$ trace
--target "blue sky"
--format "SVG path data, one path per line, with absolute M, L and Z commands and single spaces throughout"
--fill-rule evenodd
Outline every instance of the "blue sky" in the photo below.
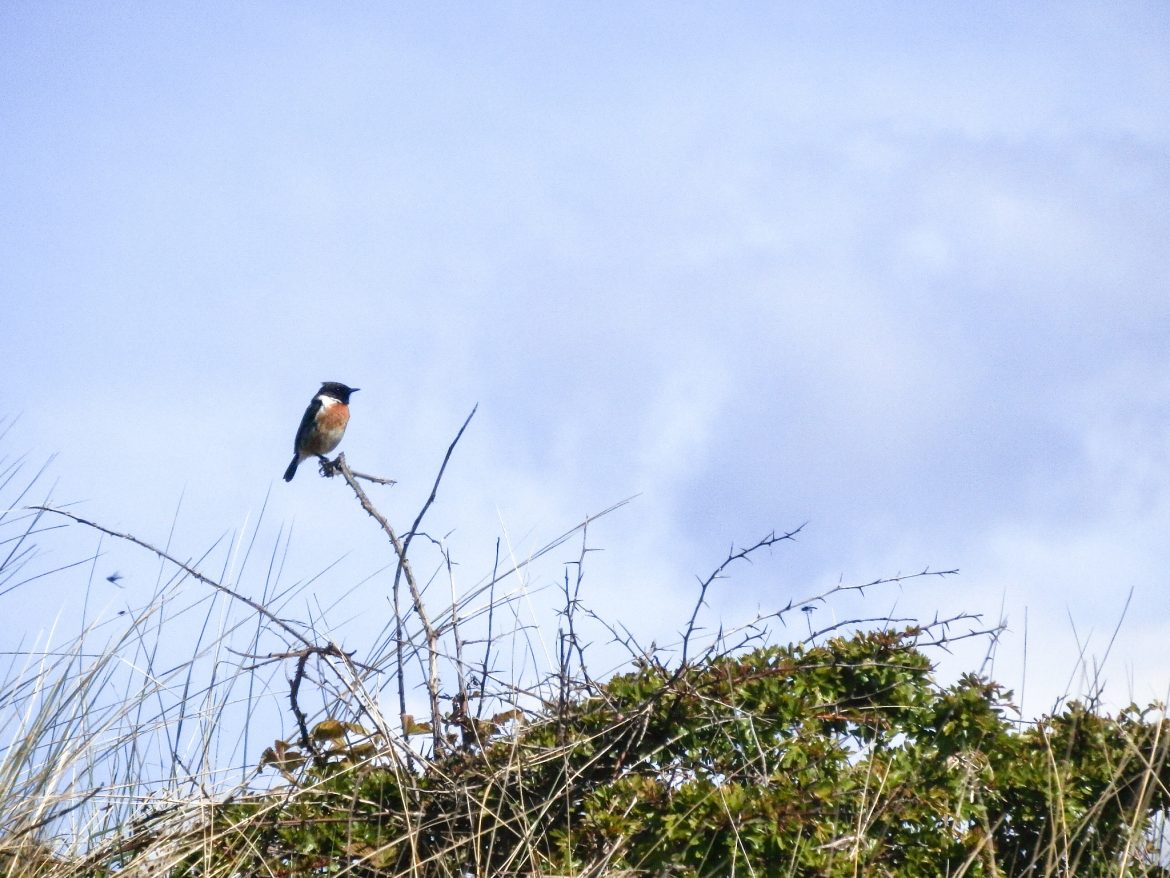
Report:
M 1165 696 L 1170 613 L 1170 247 L 1170 22 L 1163 4 L 573 4 L 413 5 L 7 3 L 0 10 L 0 268 L 7 374 L 0 409 L 21 418 L 3 450 L 53 462 L 54 499 L 104 523 L 162 543 L 182 497 L 174 544 L 196 557 L 221 534 L 248 526 L 271 490 L 263 539 L 295 522 L 287 574 L 292 580 L 346 556 L 315 589 L 345 591 L 386 561 L 384 544 L 341 487 L 304 472 L 289 486 L 280 481 L 300 412 L 322 379 L 361 386 L 344 449 L 355 467 L 399 479 L 379 500 L 404 529 L 427 493 L 445 447 L 474 403 L 481 407 L 450 468 L 431 526 L 449 538 L 467 582 L 480 579 L 503 532 L 521 557 L 587 514 L 637 492 L 638 500 L 594 527 L 587 588 L 593 604 L 664 641 L 684 623 L 695 582 L 736 544 L 809 522 L 802 537 L 715 591 L 708 621 L 732 620 L 833 583 L 957 566 L 963 575 L 870 596 L 872 612 L 980 612 L 1010 623 L 995 673 L 1018 690 L 1027 614 L 1028 688 L 1037 710 L 1068 687 L 1081 643 L 1102 656 L 1132 587 L 1133 603 L 1104 669 L 1115 701 Z M 78 583 L 60 575 L 3 599 L 18 628 L 34 631 L 74 598 Z M 111 602 L 149 595 L 154 578 L 130 576 Z M 556 580 L 575 547 L 531 574 L 533 587 Z M 351 616 L 382 605 L 377 581 L 352 598 Z M 55 533 L 45 559 L 73 557 Z M 136 563 L 108 546 L 110 566 Z

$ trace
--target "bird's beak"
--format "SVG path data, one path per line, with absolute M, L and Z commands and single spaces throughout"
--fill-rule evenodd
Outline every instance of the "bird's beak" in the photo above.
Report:
M 351 387 L 350 392 L 356 392 L 361 389 L 359 388 L 352 388 Z

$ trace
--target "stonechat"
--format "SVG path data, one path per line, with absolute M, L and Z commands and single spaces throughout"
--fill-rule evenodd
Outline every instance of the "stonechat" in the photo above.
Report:
M 292 481 L 300 462 L 311 457 L 322 457 L 332 451 L 340 443 L 349 420 L 349 396 L 358 390 L 337 382 L 324 382 L 306 409 L 295 437 L 293 460 L 284 474 L 284 481 Z

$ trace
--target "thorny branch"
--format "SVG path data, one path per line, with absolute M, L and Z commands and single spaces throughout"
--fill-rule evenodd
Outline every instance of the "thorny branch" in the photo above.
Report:
M 443 743 L 439 697 L 439 631 L 432 623 L 424 605 L 421 592 L 407 556 L 410 543 L 418 530 L 423 518 L 436 499 L 439 485 L 454 449 L 477 410 L 475 406 L 448 447 L 429 496 L 423 505 L 405 538 L 400 538 L 386 517 L 377 510 L 358 483 L 357 478 L 341 453 L 329 467 L 340 472 L 355 494 L 364 510 L 378 523 L 390 539 L 398 559 L 393 588 L 396 598 L 401 577 L 405 577 L 411 596 L 413 608 L 423 627 L 427 645 L 427 688 L 431 717 L 433 753 L 438 754 Z M 403 678 L 401 614 L 396 612 L 396 630 L 399 655 L 398 667 L 400 703 L 401 712 L 405 715 L 404 703 L 405 689 Z
M 355 478 L 386 486 L 392 486 L 397 484 L 396 480 L 377 477 L 367 474 L 351 470 L 352 474 Z
M 114 531 L 94 522 L 60 509 L 44 506 L 31 506 L 30 509 L 53 513 L 69 518 L 78 523 L 119 539 L 133 543 L 153 553 L 178 567 L 197 580 L 244 604 L 305 646 L 312 648 L 315 644 L 294 627 L 273 613 L 263 605 L 202 574 L 187 564 L 151 544 L 132 535 Z
M 376 509 L 357 481 L 341 453 L 333 463 L 334 468 L 340 473 L 354 492 L 363 509 L 376 521 L 390 539 L 398 559 L 398 571 L 405 576 L 412 598 L 414 609 L 423 627 L 427 641 L 428 661 L 428 677 L 427 684 L 432 722 L 433 741 L 436 755 L 439 750 L 441 735 L 439 722 L 438 677 L 437 665 L 439 642 L 438 632 L 432 624 L 423 602 L 421 592 L 406 554 L 406 546 L 386 517 Z
M 705 603 L 706 595 L 712 583 L 721 578 L 725 570 L 737 561 L 750 560 L 750 556 L 761 549 L 770 547 L 780 542 L 793 540 L 804 528 L 803 524 L 792 531 L 779 535 L 774 531 L 751 546 L 736 551 L 733 546 L 726 559 L 708 575 L 706 579 L 700 581 L 700 590 L 682 640 L 682 653 L 677 674 L 681 674 L 687 663 L 689 646 L 696 627 L 697 618 L 701 608 Z
M 296 669 L 291 681 L 289 694 L 291 708 L 297 722 L 301 747 L 316 758 L 320 759 L 320 753 L 309 732 L 306 715 L 299 705 L 299 689 L 307 673 L 306 669 L 308 661 L 314 654 L 323 658 L 334 657 L 348 661 L 351 657 L 334 644 L 322 647 L 311 647 L 273 658 L 297 658 Z

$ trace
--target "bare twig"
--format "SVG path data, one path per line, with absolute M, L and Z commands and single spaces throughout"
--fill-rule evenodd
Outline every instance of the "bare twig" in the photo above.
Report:
M 430 704 L 434 752 L 438 753 L 442 739 L 441 735 L 437 664 L 439 648 L 439 635 L 429 618 L 414 574 L 406 554 L 406 545 L 386 518 L 376 509 L 354 477 L 345 460 L 343 453 L 332 463 L 354 492 L 362 507 L 380 526 L 390 539 L 398 558 L 398 566 L 395 580 L 397 584 L 399 573 L 404 575 L 411 593 L 414 610 L 423 626 L 427 642 L 428 654 L 428 676 L 427 685 Z
M 195 579 L 246 605 L 259 615 L 267 619 L 289 635 L 307 647 L 313 647 L 314 643 L 291 625 L 274 614 L 263 605 L 204 575 L 188 565 L 149 543 L 132 535 L 111 530 L 94 522 L 60 509 L 44 506 L 33 506 L 28 508 L 45 512 L 53 513 L 69 518 L 78 523 L 119 539 L 133 543 L 155 554 L 159 557 L 173 564 Z
M 792 540 L 802 531 L 804 524 L 791 531 L 777 536 L 775 530 L 752 546 L 737 550 L 733 546 L 725 560 L 704 579 L 700 581 L 700 590 L 682 639 L 681 656 L 676 678 L 687 665 L 690 642 L 695 630 L 698 615 L 705 602 L 706 595 L 712 583 L 721 578 L 725 570 L 735 562 L 743 560 L 750 560 L 750 556 L 761 549 L 773 546 L 779 542 Z
M 339 458 L 331 461 L 323 455 L 318 455 L 321 476 L 331 478 L 340 472 L 339 466 L 340 454 Z M 379 477 L 351 470 L 350 473 L 355 478 L 378 484 L 392 486 L 397 484 L 397 480 Z
M 487 607 L 487 630 L 479 683 L 480 695 L 477 705 L 476 714 L 477 719 L 481 718 L 486 698 L 486 688 L 490 672 L 490 658 L 493 639 L 493 627 L 495 604 L 495 598 L 494 589 L 497 578 L 500 544 L 501 540 L 497 537 L 496 541 L 492 575 Z
M 296 670 L 290 684 L 289 698 L 292 711 L 297 722 L 302 748 L 308 753 L 312 754 L 315 758 L 319 758 L 319 754 L 311 738 L 307 725 L 307 717 L 298 704 L 299 689 L 305 675 L 307 662 L 312 652 L 306 649 L 299 657 L 296 666 Z
M 403 642 L 401 626 L 402 615 L 397 597 L 401 577 L 405 577 L 411 595 L 413 607 L 423 627 L 427 643 L 427 688 L 430 705 L 433 751 L 437 755 L 442 745 L 441 712 L 439 702 L 439 633 L 427 614 L 419 587 L 408 560 L 409 547 L 427 512 L 436 500 L 439 485 L 456 446 L 478 408 L 474 406 L 447 449 L 429 495 L 404 538 L 400 538 L 388 521 L 374 506 L 360 486 L 342 454 L 330 464 L 331 468 L 341 473 L 368 514 L 376 520 L 390 539 L 398 558 L 393 587 L 396 620 L 395 625 L 398 656 L 398 673 L 400 712 L 405 715 L 405 686 L 403 666 Z
M 389 486 L 397 485 L 397 480 L 378 477 L 363 473 L 350 470 L 355 478 L 364 480 L 372 483 Z
M 453 566 L 449 550 L 443 542 L 439 546 L 447 573 L 451 599 L 451 621 L 450 626 L 454 642 L 457 683 L 457 693 L 452 699 L 452 718 L 460 724 L 463 746 L 466 750 L 470 743 L 468 713 L 469 696 L 463 655 L 464 642 L 460 632 L 459 604 L 457 594 Z
M 341 472 L 368 514 L 378 522 L 393 544 L 398 560 L 393 586 L 400 712 L 405 716 L 405 687 L 403 657 L 402 618 L 398 596 L 400 579 L 404 576 L 410 589 L 413 607 L 423 627 L 427 643 L 427 688 L 430 705 L 433 751 L 437 755 L 442 745 L 441 714 L 439 703 L 439 680 L 438 676 L 439 634 L 426 612 L 421 593 L 408 560 L 408 549 L 425 515 L 436 499 L 439 485 L 454 449 L 477 409 L 475 405 L 448 448 L 437 475 L 430 494 L 420 510 L 409 532 L 401 540 L 389 522 L 374 506 L 358 484 L 355 475 L 346 462 L 343 454 L 330 464 L 331 468 Z
M 268 663 L 293 658 L 297 660 L 295 673 L 290 681 L 290 705 L 298 726 L 301 747 L 318 759 L 320 754 L 310 734 L 307 724 L 308 718 L 299 705 L 299 689 L 307 673 L 307 662 L 314 655 L 324 658 L 338 658 L 351 668 L 360 666 L 352 662 L 352 657 L 335 644 L 331 643 L 324 646 L 310 646 L 304 649 L 264 656 L 245 656 L 257 660 L 256 664 L 244 669 L 249 670 Z
M 406 717 L 405 646 L 403 635 L 403 617 L 401 605 L 400 582 L 399 578 L 396 574 L 392 588 L 392 602 L 394 618 L 395 655 L 396 659 L 395 676 L 397 686 L 400 717 Z
M 409 548 L 410 543 L 417 532 L 423 518 L 436 499 L 439 485 L 449 461 L 456 446 L 478 408 L 477 403 L 467 417 L 449 446 L 437 474 L 430 494 L 418 514 L 404 540 L 404 548 Z
M 583 581 L 586 555 L 592 550 L 588 548 L 588 524 L 582 528 L 581 550 L 577 560 L 566 564 L 563 581 L 564 608 L 561 613 L 565 620 L 565 626 L 558 639 L 558 702 L 557 715 L 558 729 L 562 726 L 574 684 L 582 684 L 588 692 L 593 689 L 593 683 L 587 670 L 583 647 L 579 639 L 576 622 L 577 612 L 580 606 L 580 593 Z M 571 672 L 574 656 L 582 679 L 578 681 Z M 570 581 L 568 566 L 576 566 L 576 576 Z

